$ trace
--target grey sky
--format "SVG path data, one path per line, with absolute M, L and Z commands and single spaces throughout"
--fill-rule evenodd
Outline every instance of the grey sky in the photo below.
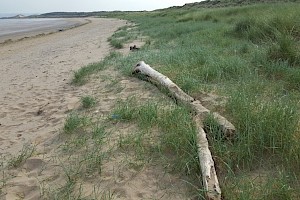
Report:
M 190 3 L 198 0 L 0 0 L 0 13 L 41 13 L 59 11 L 97 11 L 130 10 L 151 10 L 173 6 L 183 5 L 186 3 Z

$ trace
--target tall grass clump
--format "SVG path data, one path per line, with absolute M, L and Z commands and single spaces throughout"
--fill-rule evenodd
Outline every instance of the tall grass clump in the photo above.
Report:
M 188 174 L 197 174 L 199 169 L 199 164 L 198 159 L 196 139 L 196 128 L 188 109 L 179 107 L 176 106 L 174 109 L 164 111 L 158 122 L 159 127 L 164 131 L 163 135 L 161 135 L 161 146 L 163 151 L 168 155 L 172 155 L 173 162 L 172 166 L 175 171 L 184 172 Z
M 250 16 L 240 19 L 236 24 L 233 31 L 236 36 L 244 37 L 256 43 L 260 44 L 264 43 L 268 43 L 270 47 L 268 47 L 268 59 L 271 61 L 287 61 L 290 65 L 295 66 L 300 65 L 300 51 L 299 47 L 300 41 L 300 15 L 298 11 L 300 7 L 297 3 L 293 7 L 291 6 L 281 5 L 281 8 L 272 6 L 268 7 L 267 6 L 265 11 L 258 14 L 253 11 L 251 18 Z
M 123 44 L 120 40 L 114 39 L 109 39 L 110 45 L 116 48 L 117 49 L 122 49 L 123 48 Z
M 268 50 L 268 57 L 270 60 L 279 61 L 285 61 L 291 65 L 293 66 L 300 65 L 300 50 L 299 46 L 300 42 L 295 40 L 295 39 L 290 36 L 286 35 L 282 35 L 278 37 L 277 42 L 272 44 L 270 48 Z
M 229 199 L 245 199 L 250 200 L 261 199 L 265 200 L 272 199 L 277 200 L 286 199 L 296 199 L 298 198 L 294 195 L 297 194 L 297 190 L 289 186 L 289 180 L 287 175 L 280 171 L 277 173 L 266 174 L 263 170 L 259 176 L 255 177 L 255 174 L 245 175 L 241 175 L 234 178 L 234 182 L 226 182 L 226 187 L 222 191 L 224 196 Z
M 295 143 L 295 139 L 298 129 L 299 115 L 298 106 L 293 102 L 285 97 L 278 98 L 268 97 L 268 94 L 257 94 L 258 90 L 247 86 L 242 87 L 231 95 L 227 103 L 227 109 L 231 115 L 235 124 L 239 131 L 236 146 L 236 162 L 241 166 L 248 166 L 251 168 L 255 168 L 259 164 L 267 159 L 272 160 L 279 160 L 283 163 L 286 163 L 286 158 L 293 154 L 291 148 Z M 300 160 L 293 160 L 293 164 L 288 162 L 287 166 L 300 164 Z

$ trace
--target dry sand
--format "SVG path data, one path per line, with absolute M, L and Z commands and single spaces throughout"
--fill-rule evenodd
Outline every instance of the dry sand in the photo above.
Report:
M 24 144 L 30 144 L 36 146 L 35 153 L 24 163 L 20 167 L 1 171 L 0 186 L 0 199 L 10 200 L 21 199 L 31 200 L 44 199 L 44 192 L 64 186 L 66 179 L 66 174 L 63 169 L 65 158 L 57 155 L 57 148 L 61 146 L 64 140 L 60 135 L 66 117 L 71 110 L 79 108 L 80 96 L 91 95 L 97 98 L 98 104 L 92 114 L 99 117 L 108 115 L 114 107 L 117 100 L 132 96 L 136 96 L 142 101 L 155 97 L 159 92 L 153 87 L 146 89 L 138 79 L 123 76 L 113 69 L 106 69 L 85 85 L 80 87 L 69 85 L 74 71 L 90 63 L 99 61 L 107 55 L 111 49 L 106 39 L 119 27 L 125 25 L 125 21 L 113 19 L 91 19 L 91 23 L 77 28 L 41 37 L 32 38 L 0 46 L 0 78 L 1 82 L 0 91 L 0 157 L 5 157 L 9 154 L 18 155 Z M 132 168 L 132 157 L 125 152 L 121 152 L 113 148 L 111 157 L 103 163 L 103 168 L 100 175 L 83 179 L 80 185 L 74 186 L 82 189 L 82 195 L 96 199 L 112 199 L 158 199 L 190 199 L 186 193 L 189 184 L 184 183 L 178 175 L 167 173 L 162 166 L 150 164 L 141 165 L 142 169 Z M 134 125 L 118 123 L 110 125 L 110 141 L 113 145 L 119 139 L 120 135 L 126 135 L 139 131 Z M 125 54 L 129 52 L 128 48 L 121 50 Z
M 73 104 L 77 102 L 77 91 L 69 83 L 74 71 L 87 64 L 99 61 L 105 57 L 109 52 L 110 48 L 107 42 L 107 38 L 119 27 L 126 23 L 120 20 L 104 19 L 91 19 L 92 23 L 70 30 L 37 38 L 32 38 L 17 42 L 0 46 L 0 53 L 1 57 L 0 66 L 0 78 L 1 82 L 0 89 L 0 149 L 1 154 L 18 152 L 26 142 L 33 142 L 38 143 L 44 140 L 61 128 L 62 122 L 66 115 L 67 111 L 72 109 Z M 38 113 L 40 109 L 42 112 Z

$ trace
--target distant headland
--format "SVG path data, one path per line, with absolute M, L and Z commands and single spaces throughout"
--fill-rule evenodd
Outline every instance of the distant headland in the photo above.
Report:
M 35 15 L 29 15 L 27 16 L 20 14 L 10 17 L 4 17 L 0 18 L 1 19 L 15 19 L 32 18 L 75 18 L 90 17 L 102 15 L 108 12 L 109 11 L 97 11 L 93 12 L 53 12 L 41 14 Z

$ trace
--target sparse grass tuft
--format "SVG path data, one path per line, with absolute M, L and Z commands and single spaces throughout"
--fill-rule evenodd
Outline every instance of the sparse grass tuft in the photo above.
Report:
M 93 139 L 98 142 L 102 142 L 105 136 L 106 136 L 106 132 L 104 127 L 102 126 L 97 125 L 93 128 L 92 133 L 92 139 Z
M 96 105 L 96 101 L 94 97 L 90 96 L 85 96 L 81 98 L 81 101 L 82 107 L 87 109 L 92 107 Z
M 108 148 L 104 149 L 104 141 L 107 134 L 104 126 L 98 122 L 96 123 L 89 123 L 84 135 L 80 134 L 65 135 L 66 139 L 64 144 L 59 147 L 57 152 L 58 156 L 54 160 L 60 168 L 61 172 L 65 177 L 65 182 L 60 185 L 50 185 L 44 188 L 41 195 L 44 199 L 101 199 L 111 198 L 112 194 L 110 193 L 94 191 L 94 194 L 87 194 L 83 192 L 81 185 L 85 180 L 92 179 L 96 176 L 100 176 L 102 171 L 103 161 L 108 158 L 110 149 Z M 76 122 L 75 124 L 84 124 L 86 117 L 82 117 L 72 114 L 70 118 Z M 74 126 L 77 131 L 79 126 Z M 76 130 L 70 129 L 74 132 Z
M 19 154 L 13 157 L 9 160 L 8 161 L 8 167 L 11 168 L 16 168 L 20 166 L 22 164 L 30 157 L 31 157 L 35 150 L 35 147 L 31 145 L 24 145 L 22 149 Z
M 87 82 L 87 78 L 92 74 L 103 70 L 109 65 L 115 62 L 115 61 L 120 55 L 121 54 L 113 51 L 106 57 L 101 61 L 96 63 L 92 63 L 88 65 L 83 67 L 76 71 L 74 73 L 73 80 L 72 78 L 71 84 L 75 85 L 80 86 L 86 83 Z
M 101 61 L 97 63 L 93 63 L 83 67 L 78 70 L 74 72 L 74 75 L 72 80 L 71 83 L 77 86 L 80 86 L 86 83 L 87 82 L 87 78 L 92 74 L 105 69 L 105 68 L 116 60 L 120 55 L 119 53 L 115 52 L 111 52 L 106 58 Z
M 199 165 L 198 158 L 196 140 L 196 129 L 191 116 L 189 109 L 181 108 L 176 106 L 174 109 L 164 112 L 158 123 L 160 128 L 165 132 L 161 135 L 162 141 L 161 145 L 164 152 L 173 156 L 170 158 L 173 159 L 172 166 L 173 170 L 183 173 L 190 174 L 197 174 L 199 169 Z
M 105 66 L 105 62 L 104 61 L 97 63 L 93 63 L 81 68 L 78 70 L 74 72 L 74 76 L 71 83 L 79 86 L 84 84 L 87 80 L 86 81 L 87 76 L 88 76 L 93 73 L 100 70 L 103 70 Z
M 115 39 L 110 39 L 109 41 L 112 47 L 119 49 L 122 49 L 123 48 L 123 44 L 122 41 Z
M 88 118 L 86 117 L 82 117 L 75 113 L 71 113 L 67 118 L 63 128 L 64 132 L 64 133 L 69 134 L 73 134 L 75 133 L 84 131 L 83 128 L 88 122 Z
M 129 121 L 133 119 L 136 119 L 137 115 L 136 106 L 136 99 L 132 97 L 133 98 L 130 98 L 125 101 L 118 101 L 115 110 L 114 110 L 112 115 L 113 117 L 113 119 Z

